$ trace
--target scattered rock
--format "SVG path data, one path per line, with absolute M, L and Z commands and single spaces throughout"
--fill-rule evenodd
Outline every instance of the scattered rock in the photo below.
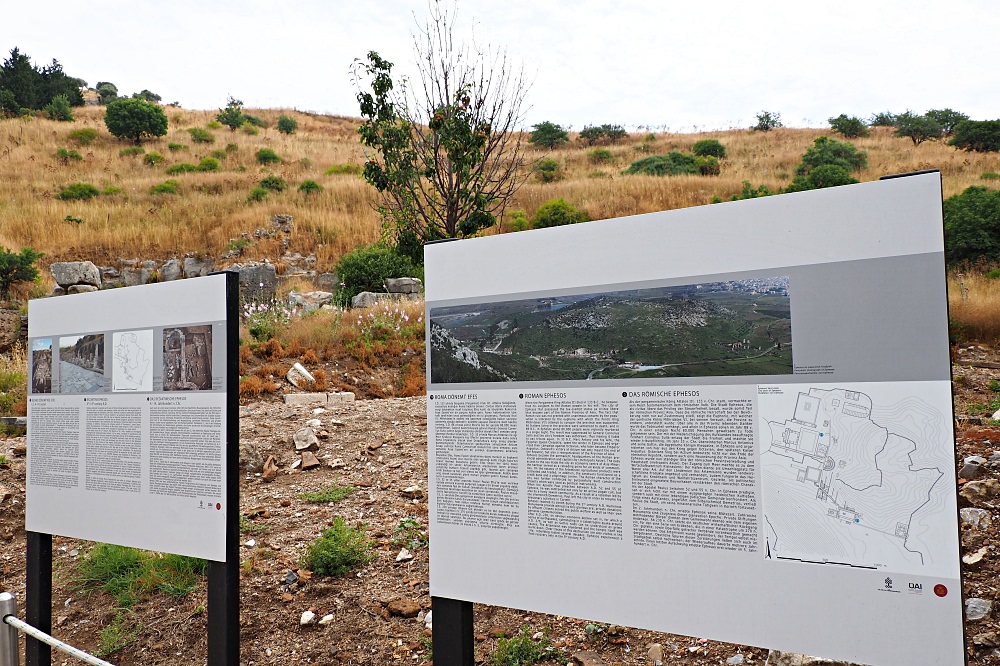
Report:
M 988 461 L 986 459 L 980 456 L 969 456 L 964 459 L 962 467 L 959 472 L 959 477 L 972 480 L 978 477 L 982 470 L 982 466 Z
M 318 289 L 333 292 L 335 292 L 339 286 L 340 280 L 338 274 L 327 272 L 316 274 L 314 282 Z
M 396 562 L 404 562 L 412 560 L 413 556 L 411 552 L 407 548 L 402 548 L 396 557 Z
M 334 614 L 325 614 L 318 622 L 319 625 L 327 625 L 332 623 L 334 619 Z
M 269 456 L 262 466 L 262 479 L 266 482 L 272 481 L 278 476 L 279 469 L 275 461 L 274 456 Z
M 432 629 L 432 610 L 429 610 L 424 618 L 424 624 L 426 629 Z
M 298 577 L 294 570 L 288 570 L 283 580 L 284 585 L 290 585 L 298 582 Z
M 14 346 L 22 337 L 22 331 L 26 339 L 27 326 L 22 326 L 22 317 L 19 311 L 15 310 L 0 310 L 0 353 L 5 353 L 11 350 Z
M 421 499 L 424 495 L 423 490 L 417 485 L 413 485 L 408 487 L 401 490 L 401 495 L 409 499 Z
M 744 663 L 744 656 L 740 653 L 739 653 L 727 659 L 727 664 L 740 665 Z
M 287 373 L 286 378 L 291 384 L 297 388 L 303 389 L 315 382 L 313 375 L 300 363 L 296 362 Z
M 165 262 L 161 267 L 159 273 L 160 281 L 174 281 L 181 278 L 181 265 L 179 259 L 174 258 Z
M 262 470 L 263 462 L 263 458 L 259 443 L 252 439 L 248 438 L 241 438 L 239 444 L 239 465 L 249 472 L 254 473 Z
M 318 450 L 318 439 L 311 427 L 304 427 L 293 434 L 293 441 L 295 448 L 299 452 L 309 450 Z
M 315 613 L 311 610 L 307 610 L 302 613 L 300 620 L 300 626 L 307 626 L 313 624 L 317 622 L 317 617 Z
M 646 655 L 648 659 L 653 666 L 662 666 L 663 660 L 663 649 L 662 645 L 658 643 L 650 645 Z
M 962 557 L 962 562 L 967 565 L 974 565 L 979 563 L 988 552 L 989 550 L 988 546 L 983 546 L 974 553 L 968 554 Z
M 406 277 L 401 278 L 388 278 L 384 280 L 384 285 L 388 293 L 419 294 L 423 289 L 422 283 L 418 278 Z
M 401 616 L 405 618 L 412 618 L 417 616 L 421 609 L 419 602 L 411 599 L 400 598 L 393 600 L 387 604 L 387 609 L 392 615 Z
M 768 657 L 765 666 L 860 666 L 850 662 L 814 657 L 796 653 L 782 652 L 775 650 L 769 650 Z
M 16 457 L 22 457 L 26 455 L 27 451 L 27 445 L 22 444 L 15 446 L 12 450 L 12 454 Z
M 0 506 L 13 495 L 8 489 L 1 485 L 0 486 Z
M 973 643 L 978 646 L 991 648 L 1000 647 L 1000 640 L 996 632 L 991 631 L 978 634 L 973 637 Z
M 289 307 L 294 308 L 300 308 L 305 312 L 309 312 L 331 304 L 334 294 L 328 291 L 315 291 L 300 293 L 293 290 L 288 293 L 286 301 Z
M 74 294 L 95 292 L 99 290 L 99 288 L 95 286 L 91 285 L 70 285 L 66 290 L 66 294 L 70 295 Z
M 984 599 L 972 597 L 966 600 L 966 619 L 970 621 L 976 621 L 981 620 L 989 616 L 992 608 L 992 602 Z
M 978 528 L 987 528 L 991 526 L 992 520 L 990 512 L 984 509 L 978 508 L 962 508 L 960 511 L 960 516 L 963 523 Z
M 305 470 L 312 469 L 320 466 L 320 462 L 312 452 L 308 451 L 302 451 L 301 455 L 302 463 L 302 468 Z
M 205 276 L 214 271 L 214 259 L 202 259 L 194 257 L 185 257 L 183 261 L 183 268 L 184 276 L 188 278 Z
M 574 653 L 571 657 L 571 663 L 581 666 L 604 666 L 604 662 L 598 654 L 594 652 L 585 650 Z
M 235 264 L 230 268 L 239 272 L 239 282 L 241 299 L 247 301 L 265 302 L 275 297 L 278 282 L 276 268 L 272 263 L 250 263 L 245 265 Z
M 74 285 L 83 284 L 101 287 L 101 277 L 99 269 L 92 261 L 77 261 L 75 262 L 55 262 L 50 267 L 50 271 L 57 284 L 64 288 Z
M 1000 482 L 996 479 L 987 479 L 980 481 L 974 481 L 964 484 L 959 494 L 964 499 L 968 502 L 974 505 L 987 505 L 1000 494 Z

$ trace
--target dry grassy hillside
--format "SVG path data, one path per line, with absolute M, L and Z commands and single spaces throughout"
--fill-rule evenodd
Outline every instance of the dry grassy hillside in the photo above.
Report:
M 207 127 L 217 112 L 167 108 L 168 136 L 144 142 L 145 155 L 157 151 L 165 159 L 154 167 L 144 163 L 144 155 L 121 155 L 131 145 L 110 135 L 103 124 L 103 107 L 76 108 L 76 122 L 63 123 L 34 118 L 0 119 L 0 244 L 17 249 L 26 244 L 46 254 L 45 262 L 74 259 L 161 258 L 189 253 L 219 257 L 237 238 L 265 225 L 272 213 L 294 214 L 297 226 L 289 251 L 316 255 L 318 268 L 328 268 L 346 251 L 379 238 L 379 219 L 370 206 L 375 191 L 355 173 L 326 173 L 331 166 L 363 164 L 364 156 L 355 131 L 358 120 L 280 110 L 251 110 L 272 126 L 253 135 L 224 128 L 210 130 L 214 143 L 195 143 L 187 130 Z M 563 178 L 549 184 L 530 177 L 507 211 L 524 210 L 530 218 L 542 203 L 559 196 L 599 219 L 705 204 L 717 195 L 725 199 L 738 192 L 743 179 L 773 189 L 788 185 L 803 152 L 826 130 L 784 128 L 765 133 L 735 130 L 695 134 L 636 134 L 609 148 L 612 159 L 595 163 L 590 147 L 575 142 L 551 152 L 528 149 L 532 161 L 548 156 L 560 162 Z M 1000 155 L 962 152 L 936 141 L 915 146 L 907 139 L 893 138 L 891 129 L 879 128 L 868 138 L 853 141 L 868 154 L 869 168 L 856 176 L 869 181 L 883 175 L 935 167 L 942 171 L 946 198 L 982 181 L 981 173 L 1000 171 Z M 719 176 L 624 176 L 619 173 L 635 159 L 672 150 L 689 151 L 695 140 L 717 137 L 728 150 Z M 112 192 L 87 201 L 63 201 L 55 198 L 63 187 L 81 181 Z M 219 150 L 221 169 L 216 172 L 165 175 L 169 165 L 184 162 L 195 164 Z M 270 194 L 263 202 L 248 202 L 248 193 L 267 175 L 278 175 L 290 183 L 287 191 Z M 244 249 L 246 258 L 277 257 L 281 252 L 275 241 L 259 240 Z M 273 126 L 280 112 L 293 116 L 300 124 L 294 136 L 281 135 Z M 99 136 L 91 145 L 77 145 L 68 137 L 71 131 L 86 127 L 95 128 Z M 283 159 L 279 165 L 260 166 L 254 156 L 260 148 L 271 148 Z M 169 179 L 178 181 L 178 194 L 150 194 L 150 188 Z M 321 183 L 324 191 L 308 196 L 297 192 L 298 185 L 308 178 Z M 59 148 L 78 151 L 80 160 L 57 157 Z M 183 149 L 169 150 L 169 144 L 183 144 Z

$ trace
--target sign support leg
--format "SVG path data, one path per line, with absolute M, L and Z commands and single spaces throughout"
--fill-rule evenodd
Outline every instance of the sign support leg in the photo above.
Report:
M 52 535 L 29 531 L 26 534 L 26 594 L 25 603 L 26 621 L 36 628 L 51 635 L 52 623 Z M 51 649 L 49 645 L 30 637 L 26 637 L 25 650 L 25 666 L 51 666 Z
M 432 647 L 435 663 L 444 666 L 475 666 L 474 653 L 473 602 L 437 597 L 432 597 L 433 625 Z

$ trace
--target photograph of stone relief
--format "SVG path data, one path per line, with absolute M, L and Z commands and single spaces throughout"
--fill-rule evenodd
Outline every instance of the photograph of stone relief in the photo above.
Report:
M 64 336 L 59 338 L 59 381 L 61 393 L 92 393 L 102 391 L 104 387 L 104 359 L 105 355 L 103 334 L 88 334 L 90 335 Z
M 51 393 L 52 387 L 52 338 L 40 338 L 32 341 L 31 348 L 31 393 L 38 394 Z
M 169 328 L 163 330 L 163 390 L 168 391 L 195 390 L 212 390 L 212 325 Z

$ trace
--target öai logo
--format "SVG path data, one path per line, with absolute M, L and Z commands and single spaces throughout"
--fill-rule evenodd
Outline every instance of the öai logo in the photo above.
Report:
M 887 577 L 884 582 L 885 582 L 885 589 L 890 590 L 894 589 L 893 588 L 893 582 L 891 578 Z

